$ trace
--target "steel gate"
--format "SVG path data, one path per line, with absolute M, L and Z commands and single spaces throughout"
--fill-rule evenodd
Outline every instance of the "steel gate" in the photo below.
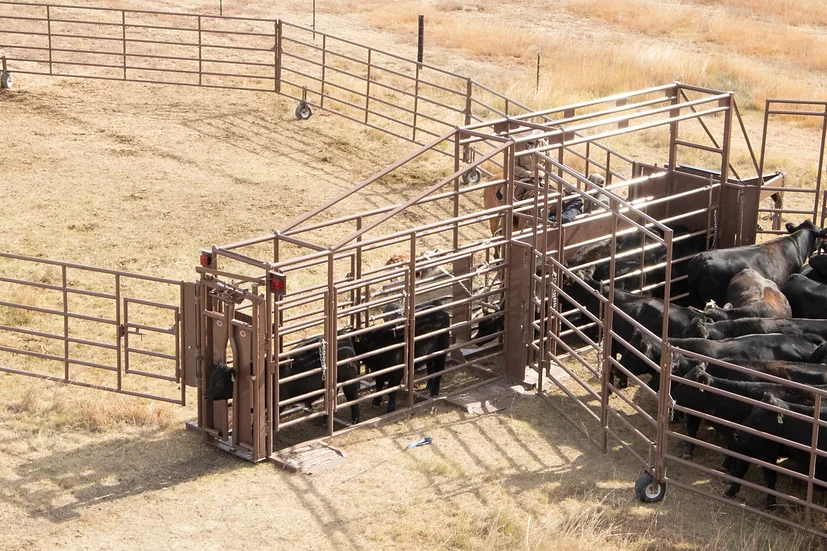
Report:
M 194 299 L 194 285 L 180 281 L 0 252 L 0 333 L 5 336 L 0 352 L 0 371 L 182 405 L 186 404 L 185 382 L 192 384 L 195 369 L 192 340 L 195 336 L 190 304 Z

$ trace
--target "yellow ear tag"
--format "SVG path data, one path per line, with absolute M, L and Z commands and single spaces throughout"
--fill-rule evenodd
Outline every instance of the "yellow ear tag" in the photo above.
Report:
M 779 424 L 783 424 L 783 417 L 781 413 L 778 413 L 777 419 L 778 423 Z
M 355 336 L 354 338 L 354 342 L 358 343 L 360 342 L 360 338 L 359 336 Z

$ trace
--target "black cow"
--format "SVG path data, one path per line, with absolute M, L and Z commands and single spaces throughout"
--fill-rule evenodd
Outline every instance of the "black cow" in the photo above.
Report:
M 615 288 L 614 303 L 619 309 L 649 330 L 657 334 L 662 331 L 664 308 L 663 300 L 649 295 L 633 293 Z M 696 309 L 669 304 L 669 336 L 677 337 L 682 335 L 694 320 L 704 321 L 704 314 Z M 598 316 L 600 311 L 600 300 L 581 285 L 574 282 L 565 289 L 571 298 L 584 307 L 594 316 Z M 630 343 L 637 328 L 621 315 L 614 315 L 612 321 L 612 330 L 623 339 Z M 612 340 L 612 355 L 616 356 L 625 352 L 625 348 L 617 339 Z M 624 388 L 628 385 L 626 375 L 621 372 L 619 376 L 618 388 Z M 602 296 L 609 297 L 609 287 L 605 282 L 602 286 Z M 600 285 L 592 280 L 585 280 L 596 290 Z M 597 332 L 594 330 L 586 334 L 597 339 Z M 612 380 L 615 374 L 613 369 Z
M 818 347 L 808 338 L 796 335 L 768 334 L 766 335 L 748 335 L 741 337 L 716 341 L 698 338 L 682 338 L 668 339 L 671 345 L 696 353 L 734 363 L 777 360 L 796 362 L 808 362 Z M 656 390 L 659 385 L 659 373 L 655 372 L 646 362 L 628 348 L 621 357 L 621 364 L 630 372 L 636 375 L 651 374 L 652 378 L 647 385 Z M 661 362 L 661 347 L 659 342 L 636 329 L 630 344 L 644 356 L 656 364 Z M 699 363 L 676 353 L 673 357 L 673 371 L 684 374 Z
M 290 399 L 325 388 L 326 374 L 332 372 L 331 359 L 326 358 L 323 366 L 322 359 L 323 351 L 320 347 L 288 355 L 279 365 L 279 376 L 280 380 L 288 377 L 320 368 L 324 368 L 322 372 L 317 373 L 279 384 L 279 401 L 284 401 Z M 340 331 L 338 336 L 337 355 L 339 364 L 337 370 L 337 382 L 342 383 L 353 379 L 359 376 L 359 362 L 344 362 L 356 356 L 353 341 L 344 331 Z M 342 387 L 347 400 L 352 401 L 358 398 L 359 382 L 353 382 Z M 351 420 L 354 424 L 360 422 L 360 410 L 358 404 L 352 404 L 351 409 Z M 322 337 L 318 336 L 298 343 L 294 348 L 304 347 L 321 342 Z M 317 395 L 303 400 L 304 406 L 311 410 L 314 401 L 321 397 Z M 287 407 L 283 406 L 279 408 L 280 413 Z
M 279 367 L 279 380 L 295 375 L 317 369 L 322 367 L 322 356 L 321 347 L 289 354 Z M 213 367 L 205 397 L 209 400 L 228 400 L 232 398 L 236 371 L 225 364 L 220 364 Z M 279 401 L 284 401 L 325 388 L 323 372 L 319 372 L 279 384 Z M 359 369 L 358 363 L 344 361 L 355 356 L 352 340 L 340 331 L 338 339 L 337 355 L 340 364 L 337 369 L 337 382 L 342 383 L 358 377 Z M 359 384 L 356 382 L 342 386 L 347 401 L 357 400 Z M 351 409 L 351 422 L 357 424 L 360 420 L 360 412 L 358 404 L 352 404 Z M 304 347 L 321 342 L 321 336 L 299 342 L 294 348 Z M 318 394 L 303 400 L 304 407 L 311 409 L 314 401 L 320 398 Z M 329 372 L 331 366 L 329 360 L 324 363 L 324 373 Z M 280 414 L 287 406 L 281 406 L 279 410 Z
M 213 366 L 205 395 L 206 400 L 213 401 L 229 400 L 233 398 L 234 382 L 236 374 L 235 369 L 229 367 L 224 363 L 220 363 Z
M 791 306 L 794 317 L 806 318 L 827 319 L 827 284 L 821 283 L 800 274 L 794 274 L 782 288 L 782 291 L 789 301 Z
M 362 360 L 371 373 L 395 366 L 399 367 L 388 372 L 375 376 L 375 392 L 381 392 L 387 383 L 389 388 L 400 385 L 403 377 L 405 356 L 403 346 L 405 334 L 403 325 L 388 325 L 371 330 L 353 337 L 354 344 L 357 354 L 361 355 L 393 346 L 394 348 L 367 357 Z M 423 335 L 446 329 L 450 326 L 450 314 L 442 308 L 431 311 L 416 315 L 415 324 L 415 339 L 414 353 L 416 358 L 443 351 L 449 347 L 450 337 L 447 331 L 421 339 Z M 442 353 L 425 360 L 415 362 L 416 368 L 426 365 L 428 375 L 442 372 L 445 367 L 446 353 Z M 441 374 L 427 380 L 427 386 L 431 396 L 438 396 L 441 382 Z M 421 303 L 416 306 L 416 312 L 441 306 L 441 301 L 435 300 Z M 396 411 L 398 390 L 389 394 L 387 412 Z M 382 399 L 381 395 L 373 399 L 373 407 L 380 407 Z M 401 312 L 397 312 L 385 318 L 391 320 L 401 318 Z
M 807 269 L 812 273 L 807 277 L 823 283 L 827 283 L 827 254 L 818 254 L 820 255 L 815 255 L 809 258 Z M 801 273 L 804 273 L 803 268 Z
M 790 234 L 762 244 L 701 252 L 689 264 L 690 303 L 697 307 L 703 307 L 711 300 L 718 304 L 724 304 L 728 285 L 733 276 L 750 266 L 763 276 L 772 281 L 780 288 L 785 284 L 792 274 L 799 272 L 810 254 L 820 246 L 823 238 L 827 235 L 827 231 L 818 228 L 808 220 L 798 226 L 788 223 L 786 227 Z
M 792 317 L 791 307 L 787 299 L 774 282 L 764 277 L 753 268 L 747 268 L 732 277 L 727 289 L 726 299 L 729 307 L 721 308 L 715 306 L 705 308 L 704 313 L 710 318 L 715 321 L 729 320 L 754 317 L 761 318 L 788 318 Z
M 705 323 L 700 320 L 691 322 L 682 336 L 686 338 L 695 337 L 719 340 L 739 337 L 750 334 L 759 334 L 782 333 L 788 335 L 800 335 L 810 338 L 816 345 L 827 340 L 827 320 L 795 318 L 785 319 L 757 318 L 745 318 Z
M 687 380 L 697 382 L 704 385 L 757 400 L 761 400 L 764 394 L 768 392 L 785 400 L 801 404 L 813 404 L 813 397 L 811 393 L 779 384 L 762 380 L 731 380 L 727 378 L 712 376 L 706 369 L 706 364 L 702 363 L 683 376 Z M 689 385 L 682 384 L 677 380 L 673 382 L 672 397 L 679 405 L 736 423 L 742 423 L 753 409 L 751 405 L 729 397 Z M 693 415 L 687 415 L 686 423 L 688 436 L 696 439 L 701 419 Z M 728 448 L 732 449 L 734 429 L 726 426 L 713 423 L 714 428 L 720 432 L 725 440 Z M 687 459 L 692 457 L 695 445 L 689 442 L 684 442 L 684 451 L 682 457 Z M 727 471 L 731 461 L 731 456 L 725 456 L 723 470 Z M 735 371 L 726 369 L 728 375 Z M 827 388 L 822 384 L 816 388 Z M 827 369 L 823 374 L 827 377 Z
M 749 428 L 805 445 L 809 448 L 812 444 L 813 422 L 800 419 L 759 406 L 754 406 L 750 414 L 742 424 Z M 806 474 L 810 460 L 810 452 L 778 443 L 737 429 L 734 434 L 734 451 L 774 464 L 781 457 L 786 456 L 794 461 L 798 470 Z M 813 417 L 815 409 L 811 406 L 792 404 L 768 393 L 763 396 L 763 401 L 775 407 Z M 815 477 L 821 480 L 827 480 L 827 458 L 816 455 Z M 745 461 L 735 461 L 731 474 L 742 480 L 750 464 Z M 764 468 L 765 485 L 771 490 L 775 490 L 777 471 Z M 827 450 L 827 431 L 819 430 L 817 448 L 822 451 Z M 740 489 L 740 484 L 736 482 L 731 484 L 725 495 L 730 498 L 735 497 Z M 776 502 L 775 496 L 767 494 L 765 504 L 768 508 L 774 506 Z M 827 409 L 821 409 L 820 420 L 827 420 Z

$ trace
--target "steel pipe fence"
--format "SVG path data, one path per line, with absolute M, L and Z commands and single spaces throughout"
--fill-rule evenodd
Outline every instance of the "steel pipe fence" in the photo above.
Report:
M 758 169 L 759 181 L 763 179 L 768 162 L 767 151 L 770 121 L 782 116 L 814 120 L 821 119 L 817 163 L 815 169 L 815 180 L 812 187 L 800 184 L 787 185 L 786 176 L 780 174 L 770 186 L 764 186 L 760 192 L 753 186 L 744 189 L 744 199 L 752 203 L 759 203 L 756 221 L 758 234 L 774 235 L 787 233 L 780 225 L 784 218 L 798 221 L 809 219 L 820 227 L 824 226 L 827 221 L 827 195 L 823 189 L 825 137 L 827 137 L 827 102 L 806 100 L 767 99 L 765 105 L 763 130 Z M 805 204 L 804 208 L 796 209 L 784 206 L 784 199 L 797 198 Z M 772 206 L 768 207 L 760 203 L 770 196 L 773 200 Z M 765 228 L 760 222 L 766 218 L 772 221 L 771 227 Z
M 193 292 L 192 284 L 161 278 L 0 252 L 0 332 L 4 337 L 0 352 L 0 371 L 178 404 L 185 405 L 185 383 L 192 366 L 182 352 L 187 330 L 184 301 L 188 291 Z
M 677 410 L 723 424 L 727 421 L 670 402 L 673 386 L 694 384 L 671 374 L 672 349 L 668 342 L 670 302 L 682 299 L 680 267 L 692 254 L 675 254 L 689 239 L 704 238 L 704 249 L 751 242 L 762 194 L 789 190 L 778 175 L 764 176 L 765 131 L 757 179 L 741 179 L 730 162 L 730 138 L 736 123 L 745 131 L 732 95 L 679 83 L 536 112 L 464 76 L 282 21 L 0 2 L 0 47 L 14 72 L 276 92 L 424 147 L 271 235 L 202 250 L 199 285 L 53 262 L 62 273 L 59 282 L 13 274 L 0 277 L 0 286 L 33 287 L 55 293 L 55 304 L 27 304 L 25 296 L 0 303 L 1 308 L 56 317 L 64 331 L 22 323 L 0 325 L 2 331 L 59 344 L 63 353 L 37 352 L 16 345 L 0 351 L 63 363 L 63 374 L 3 370 L 98 387 L 74 377 L 81 368 L 117 374 L 117 383 L 105 389 L 151 397 L 155 394 L 124 388 L 133 375 L 156 384 L 181 384 L 181 404 L 185 383 L 198 386 L 198 422 L 189 425 L 218 447 L 253 461 L 270 458 L 286 430 L 307 428 L 324 418 L 327 438 L 353 428 L 340 410 L 400 392 L 407 411 L 435 399 L 421 395 L 421 386 L 437 376 L 468 369 L 490 376 L 485 363 L 505 357 L 505 377 L 522 378 L 525 365 L 538 371 L 540 391 L 576 428 L 583 425 L 560 400 L 575 401 L 576 411 L 601 427 L 588 437 L 603 453 L 616 446 L 627 450 L 656 483 L 667 482 L 709 495 L 682 476 L 689 465 L 706 477 L 712 469 L 688 462 L 669 451 L 677 442 L 691 439 L 669 427 L 671 413 Z M 452 161 L 445 178 L 398 204 L 353 214 L 338 213 L 345 200 L 423 155 L 436 151 Z M 815 412 L 790 417 L 814 425 L 810 445 L 785 440 L 783 444 L 810 454 L 806 476 L 783 471 L 807 482 L 806 498 L 777 490 L 774 495 L 804 508 L 804 522 L 782 517 L 780 521 L 814 530 L 813 518 L 824 511 L 811 497 L 821 482 L 817 470 L 821 391 L 813 391 Z M 660 170 L 610 149 L 601 140 L 660 127 L 670 128 L 668 160 Z M 615 326 L 622 321 L 662 344 L 660 363 L 641 357 L 661 379 L 653 389 L 616 359 L 616 351 L 642 356 Z M 664 324 L 652 331 L 614 304 L 619 289 L 660 293 L 664 301 Z M 351 358 L 338 358 L 344 341 L 385 329 L 402 339 Z M 207 401 L 204 392 L 212 375 L 222 363 L 236 370 L 231 400 Z M 177 287 L 177 303 L 129 293 L 120 286 L 131 279 Z M 573 194 L 592 207 L 586 216 L 553 227 L 547 217 Z M 679 150 L 688 148 L 720 156 L 719 170 L 694 171 L 678 165 Z M 388 231 L 384 224 L 422 206 L 445 208 L 440 219 Z M 347 365 L 400 349 L 402 362 L 341 378 Z M 69 295 L 115 303 L 115 316 L 105 317 L 71 310 Z M 79 287 L 67 276 L 77 270 L 115 278 L 114 291 Z M 102 324 L 119 333 L 113 342 L 72 333 L 70 320 Z M 608 239 L 610 257 L 573 264 L 568 261 L 578 249 Z M 321 366 L 282 377 L 280 370 L 299 354 L 318 354 Z M 712 145 L 677 138 L 679 125 L 699 120 Z M 449 325 L 421 334 L 416 325 L 437 309 L 449 311 Z M 514 181 L 514 162 L 528 155 L 535 159 L 535 175 L 531 183 Z M 502 191 L 502 205 L 469 207 L 468 202 L 493 187 Z M 449 359 L 442 373 L 419 374 L 417 363 L 445 354 Z M 448 334 L 448 346 L 418 354 L 417 342 Z M 137 334 L 170 338 L 173 348 L 144 348 Z M 369 386 L 370 379 L 401 372 L 401 381 L 384 390 Z M 582 270 L 607 270 L 607 286 L 594 289 Z M 174 374 L 140 366 L 137 358 L 174 363 Z M 75 347 L 89 347 L 113 354 L 111 363 L 75 352 Z M 502 328 L 485 337 L 474 336 L 481 323 L 502 319 Z M 703 119 L 723 115 L 723 133 L 715 137 Z M 481 235 L 478 227 L 496 219 L 503 230 L 497 236 Z M 639 269 L 619 275 L 618 263 L 639 259 Z M 773 436 L 739 424 L 738 430 L 776 442 Z M 619 241 L 638 234 L 638 246 L 619 250 Z M 614 384 L 612 372 L 626 376 L 633 391 Z M 606 177 L 606 187 L 599 188 L 587 177 L 595 171 Z M 820 173 L 812 210 L 803 214 L 818 218 Z M 467 182 L 472 170 L 493 176 L 487 181 Z M 737 453 L 735 458 L 773 469 L 778 467 Z M 734 455 L 698 438 L 691 440 L 703 448 Z M 437 296 L 442 304 L 417 310 L 416 305 Z M 809 107 L 791 110 L 803 116 L 825 116 Z M 3 254 L 0 258 L 50 264 L 42 260 Z M 514 200 L 517 190 L 533 192 L 529 199 Z M 357 397 L 344 395 L 347 386 L 359 386 Z M 299 393 L 286 390 L 296 382 L 307 384 Z M 767 104 L 767 114 L 790 114 Z M 381 263 L 402 249 L 407 256 Z M 140 309 L 150 309 L 152 321 L 140 317 Z M 157 321 L 166 315 L 175 321 L 169 327 Z M 785 414 L 753 400 L 750 405 Z M 544 390 L 545 375 L 554 387 Z

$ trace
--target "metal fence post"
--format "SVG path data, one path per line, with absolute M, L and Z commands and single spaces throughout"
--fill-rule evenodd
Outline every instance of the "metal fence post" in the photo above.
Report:
M 53 73 L 53 61 L 52 42 L 51 23 L 50 10 L 50 6 L 46 6 L 47 24 L 48 43 L 49 53 L 49 74 L 52 75 Z M 5 67 L 2 68 L 5 70 Z
M 282 53 L 282 43 L 283 27 L 281 19 L 275 21 L 276 31 L 276 43 L 274 47 L 275 51 L 275 89 L 276 93 L 281 93 L 281 83 Z

